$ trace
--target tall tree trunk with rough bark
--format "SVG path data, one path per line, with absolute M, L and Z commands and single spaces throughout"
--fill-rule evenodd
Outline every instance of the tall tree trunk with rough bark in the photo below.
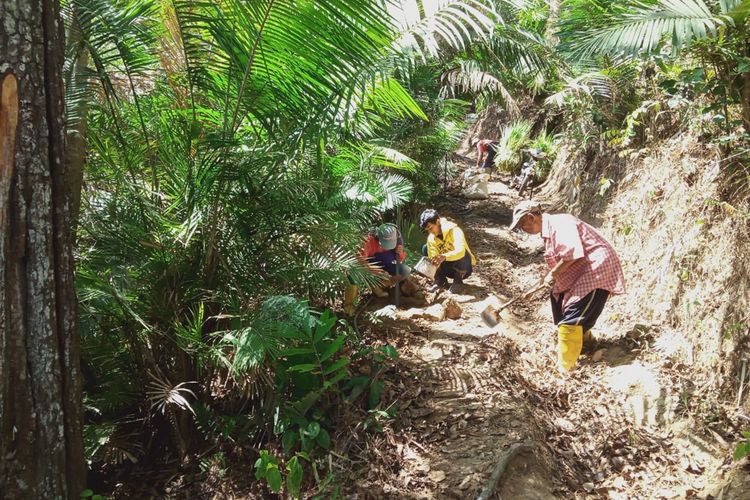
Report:
M 63 29 L 58 0 L 0 0 L 0 465 L 0 495 L 6 498 L 79 498 L 85 482 L 85 465 L 83 455 L 80 365 L 78 352 L 72 253 L 69 230 L 68 198 L 64 173 L 63 90 L 61 74 L 63 59 Z

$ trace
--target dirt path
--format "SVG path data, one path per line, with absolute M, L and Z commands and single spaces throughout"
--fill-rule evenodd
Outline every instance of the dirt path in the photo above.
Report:
M 498 460 L 513 443 L 532 442 L 534 447 L 511 461 L 496 490 L 502 498 L 525 499 L 568 498 L 700 498 L 706 498 L 720 477 L 723 463 L 717 456 L 726 456 L 725 442 L 692 436 L 686 419 L 679 420 L 679 366 L 670 366 L 668 349 L 679 348 L 674 332 L 657 332 L 618 315 L 619 297 L 611 300 L 595 332 L 600 340 L 597 349 L 581 357 L 577 371 L 564 383 L 555 371 L 555 333 L 544 292 L 502 314 L 504 320 L 496 330 L 485 327 L 478 316 L 489 293 L 505 300 L 532 286 L 545 271 L 540 238 L 511 236 L 507 230 L 516 198 L 502 182 L 492 182 L 490 200 L 471 202 L 471 212 L 458 217 L 447 207 L 438 207 L 441 212 L 460 223 L 481 263 L 461 295 L 453 297 L 464 307 L 461 319 L 433 321 L 417 317 L 383 322 L 378 326 L 401 351 L 403 371 L 391 381 L 391 395 L 397 401 L 399 410 L 393 433 L 373 445 L 374 458 L 356 489 L 363 498 L 476 498 L 487 482 Z M 379 301 L 372 309 L 386 305 Z

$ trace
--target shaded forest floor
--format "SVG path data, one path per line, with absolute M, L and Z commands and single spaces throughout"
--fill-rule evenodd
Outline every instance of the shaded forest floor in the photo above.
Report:
M 454 202 L 437 209 L 461 225 L 481 263 L 461 294 L 453 297 L 464 308 L 461 318 L 438 321 L 422 318 L 416 309 L 398 312 L 399 319 L 377 319 L 362 332 L 399 347 L 401 368 L 388 376 L 390 396 L 398 408 L 394 423 L 380 436 L 363 438 L 363 445 L 347 451 L 360 459 L 349 464 L 355 472 L 344 496 L 362 498 L 475 498 L 486 485 L 499 457 L 514 443 L 531 442 L 534 447 L 512 459 L 495 492 L 503 498 L 750 498 L 750 483 L 741 476 L 728 480 L 731 450 L 718 433 L 696 434 L 682 396 L 681 366 L 672 362 L 669 354 L 680 346 L 676 335 L 620 315 L 618 307 L 628 296 L 613 297 L 594 331 L 598 339 L 596 347 L 581 356 L 576 371 L 564 381 L 556 372 L 556 333 L 545 293 L 541 291 L 525 303 L 511 306 L 496 329 L 485 327 L 479 316 L 490 293 L 505 301 L 531 287 L 545 272 L 540 238 L 511 235 L 507 230 L 517 198 L 498 178 L 490 183 L 490 200 L 469 202 L 467 210 L 457 210 Z M 388 304 L 387 298 L 370 303 L 364 317 Z M 627 276 L 628 286 L 637 287 L 639 277 Z

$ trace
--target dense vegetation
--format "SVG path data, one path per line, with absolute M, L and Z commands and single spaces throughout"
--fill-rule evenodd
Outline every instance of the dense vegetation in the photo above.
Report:
M 499 169 L 516 171 L 528 146 L 549 153 L 535 174 L 543 181 L 559 143 L 567 140 L 582 148 L 609 148 L 624 156 L 637 147 L 680 130 L 695 129 L 724 149 L 728 199 L 747 195 L 746 150 L 750 137 L 750 46 L 747 42 L 749 0 L 563 0 L 462 0 L 373 2 L 368 0 L 241 1 L 67 0 L 64 4 L 67 40 L 65 69 L 69 165 L 75 194 L 77 281 L 84 374 L 85 436 L 89 465 L 96 471 L 113 464 L 202 459 L 201 465 L 224 461 L 227 446 L 262 448 L 256 474 L 277 492 L 285 479 L 289 493 L 298 492 L 304 478 L 322 493 L 333 479 L 318 474 L 316 462 L 325 456 L 342 406 L 355 408 L 365 428 L 376 432 L 394 409 L 381 396 L 380 370 L 398 354 L 391 346 L 372 347 L 332 311 L 349 275 L 362 286 L 378 280 L 355 256 L 365 230 L 381 220 L 398 221 L 405 235 L 417 235 L 413 215 L 441 189 L 470 113 L 501 105 L 509 116 L 497 160 Z

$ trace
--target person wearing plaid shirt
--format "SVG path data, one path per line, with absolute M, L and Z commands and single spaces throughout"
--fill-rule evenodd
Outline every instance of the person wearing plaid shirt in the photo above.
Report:
M 558 361 L 562 370 L 569 371 L 575 366 L 585 340 L 594 340 L 590 332 L 600 315 L 609 296 L 624 293 L 624 279 L 619 259 L 614 249 L 593 227 L 570 214 L 553 214 L 543 213 L 539 204 L 532 200 L 524 200 L 515 207 L 510 231 L 518 227 L 528 234 L 541 234 L 545 247 L 544 257 L 549 269 L 544 281 L 553 286 L 550 296 L 554 321 L 558 328 Z

